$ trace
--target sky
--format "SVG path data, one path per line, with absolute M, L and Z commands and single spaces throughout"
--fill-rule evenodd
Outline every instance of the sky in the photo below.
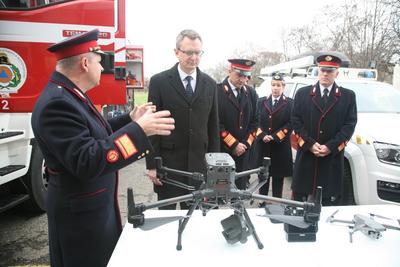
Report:
M 275 1 L 265 0 L 165 0 L 126 0 L 126 33 L 128 44 L 143 46 L 144 52 L 144 71 L 145 77 L 149 77 L 158 72 L 171 68 L 177 61 L 174 52 L 176 35 L 184 29 L 193 29 L 202 36 L 204 53 L 199 67 L 203 70 L 214 67 L 219 63 L 224 62 L 233 56 L 235 50 L 242 50 L 251 47 L 261 50 L 283 52 L 281 34 L 291 28 L 310 24 L 313 20 L 327 4 L 339 5 L 339 0 L 279 0 Z

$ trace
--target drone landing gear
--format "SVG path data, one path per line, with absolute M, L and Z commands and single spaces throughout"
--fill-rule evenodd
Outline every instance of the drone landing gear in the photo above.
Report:
M 176 248 L 179 252 L 182 248 L 182 234 L 187 224 L 190 217 L 199 204 L 200 202 L 200 198 L 199 200 L 195 200 L 197 201 L 192 205 L 190 207 L 187 214 L 184 219 L 179 220 L 178 236 L 178 240 Z
M 263 249 L 264 247 L 259 238 L 255 230 L 255 228 L 251 221 L 249 216 L 246 210 L 247 209 L 243 209 L 243 214 L 245 218 L 246 224 L 248 228 L 250 233 L 252 234 L 255 241 L 256 242 L 259 249 Z

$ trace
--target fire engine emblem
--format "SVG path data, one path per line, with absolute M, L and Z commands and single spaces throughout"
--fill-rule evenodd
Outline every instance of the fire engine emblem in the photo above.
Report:
M 0 94 L 17 93 L 18 91 L 26 81 L 26 66 L 24 62 L 20 56 L 15 52 L 9 49 L 5 48 L 0 48 Z

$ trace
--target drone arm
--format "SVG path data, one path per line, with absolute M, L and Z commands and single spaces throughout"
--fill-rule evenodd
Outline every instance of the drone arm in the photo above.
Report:
M 192 200 L 194 199 L 194 195 L 192 194 L 188 194 L 184 195 L 172 198 L 162 200 L 151 203 L 141 204 L 143 207 L 143 211 L 150 209 L 164 206 L 176 203 L 181 202 Z
M 159 170 L 162 172 L 178 175 L 187 177 L 191 178 L 195 180 L 198 180 L 203 181 L 204 179 L 204 178 L 203 174 L 196 172 L 190 172 L 173 169 L 167 167 L 163 167 Z
M 264 167 L 259 167 L 259 168 L 248 170 L 241 172 L 235 174 L 235 180 L 237 180 L 237 179 L 242 177 L 252 175 L 250 174 L 260 173 Z
M 346 220 L 339 219 L 333 218 L 328 221 L 331 223 L 335 222 L 340 223 L 342 223 L 352 225 L 354 225 L 354 221 Z
M 237 173 L 236 172 L 235 179 L 236 180 L 241 177 L 247 176 L 255 173 L 259 174 L 259 175 L 263 180 L 267 180 L 268 176 L 268 172 L 270 164 L 270 158 L 266 157 L 264 157 L 261 167 L 245 171 Z
M 267 196 L 253 193 L 252 196 L 253 199 L 267 201 L 267 202 L 280 203 L 292 206 L 304 208 L 306 206 L 304 202 L 294 201 L 295 200 L 290 200 L 274 197 Z M 314 203 L 310 203 L 308 204 L 312 204 Z
M 185 189 L 191 191 L 195 190 L 195 187 L 193 186 L 188 185 L 184 183 L 171 179 L 170 179 L 165 176 L 162 177 L 164 178 L 160 178 L 160 181 L 163 183 L 173 185 L 177 187 Z
M 191 178 L 195 180 L 204 181 L 204 176 L 202 173 L 194 172 L 190 172 L 174 169 L 163 166 L 161 157 L 156 157 L 155 159 L 156 163 L 156 167 L 157 173 L 162 180 L 166 180 L 166 176 L 169 174 L 173 174 Z
M 390 225 L 384 224 L 382 224 L 385 228 L 393 230 L 399 230 L 400 232 L 400 227 Z

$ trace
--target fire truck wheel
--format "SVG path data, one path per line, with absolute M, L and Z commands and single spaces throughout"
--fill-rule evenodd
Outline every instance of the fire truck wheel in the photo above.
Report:
M 30 167 L 27 174 L 24 177 L 24 181 L 29 191 L 30 199 L 25 203 L 26 208 L 34 212 L 45 212 L 46 210 L 47 187 L 48 183 L 48 178 L 45 172 L 43 155 L 36 143 L 33 147 Z
M 342 200 L 342 205 L 355 205 L 354 194 L 352 179 L 351 170 L 349 162 L 345 159 L 344 166 L 344 176 L 343 181 Z

